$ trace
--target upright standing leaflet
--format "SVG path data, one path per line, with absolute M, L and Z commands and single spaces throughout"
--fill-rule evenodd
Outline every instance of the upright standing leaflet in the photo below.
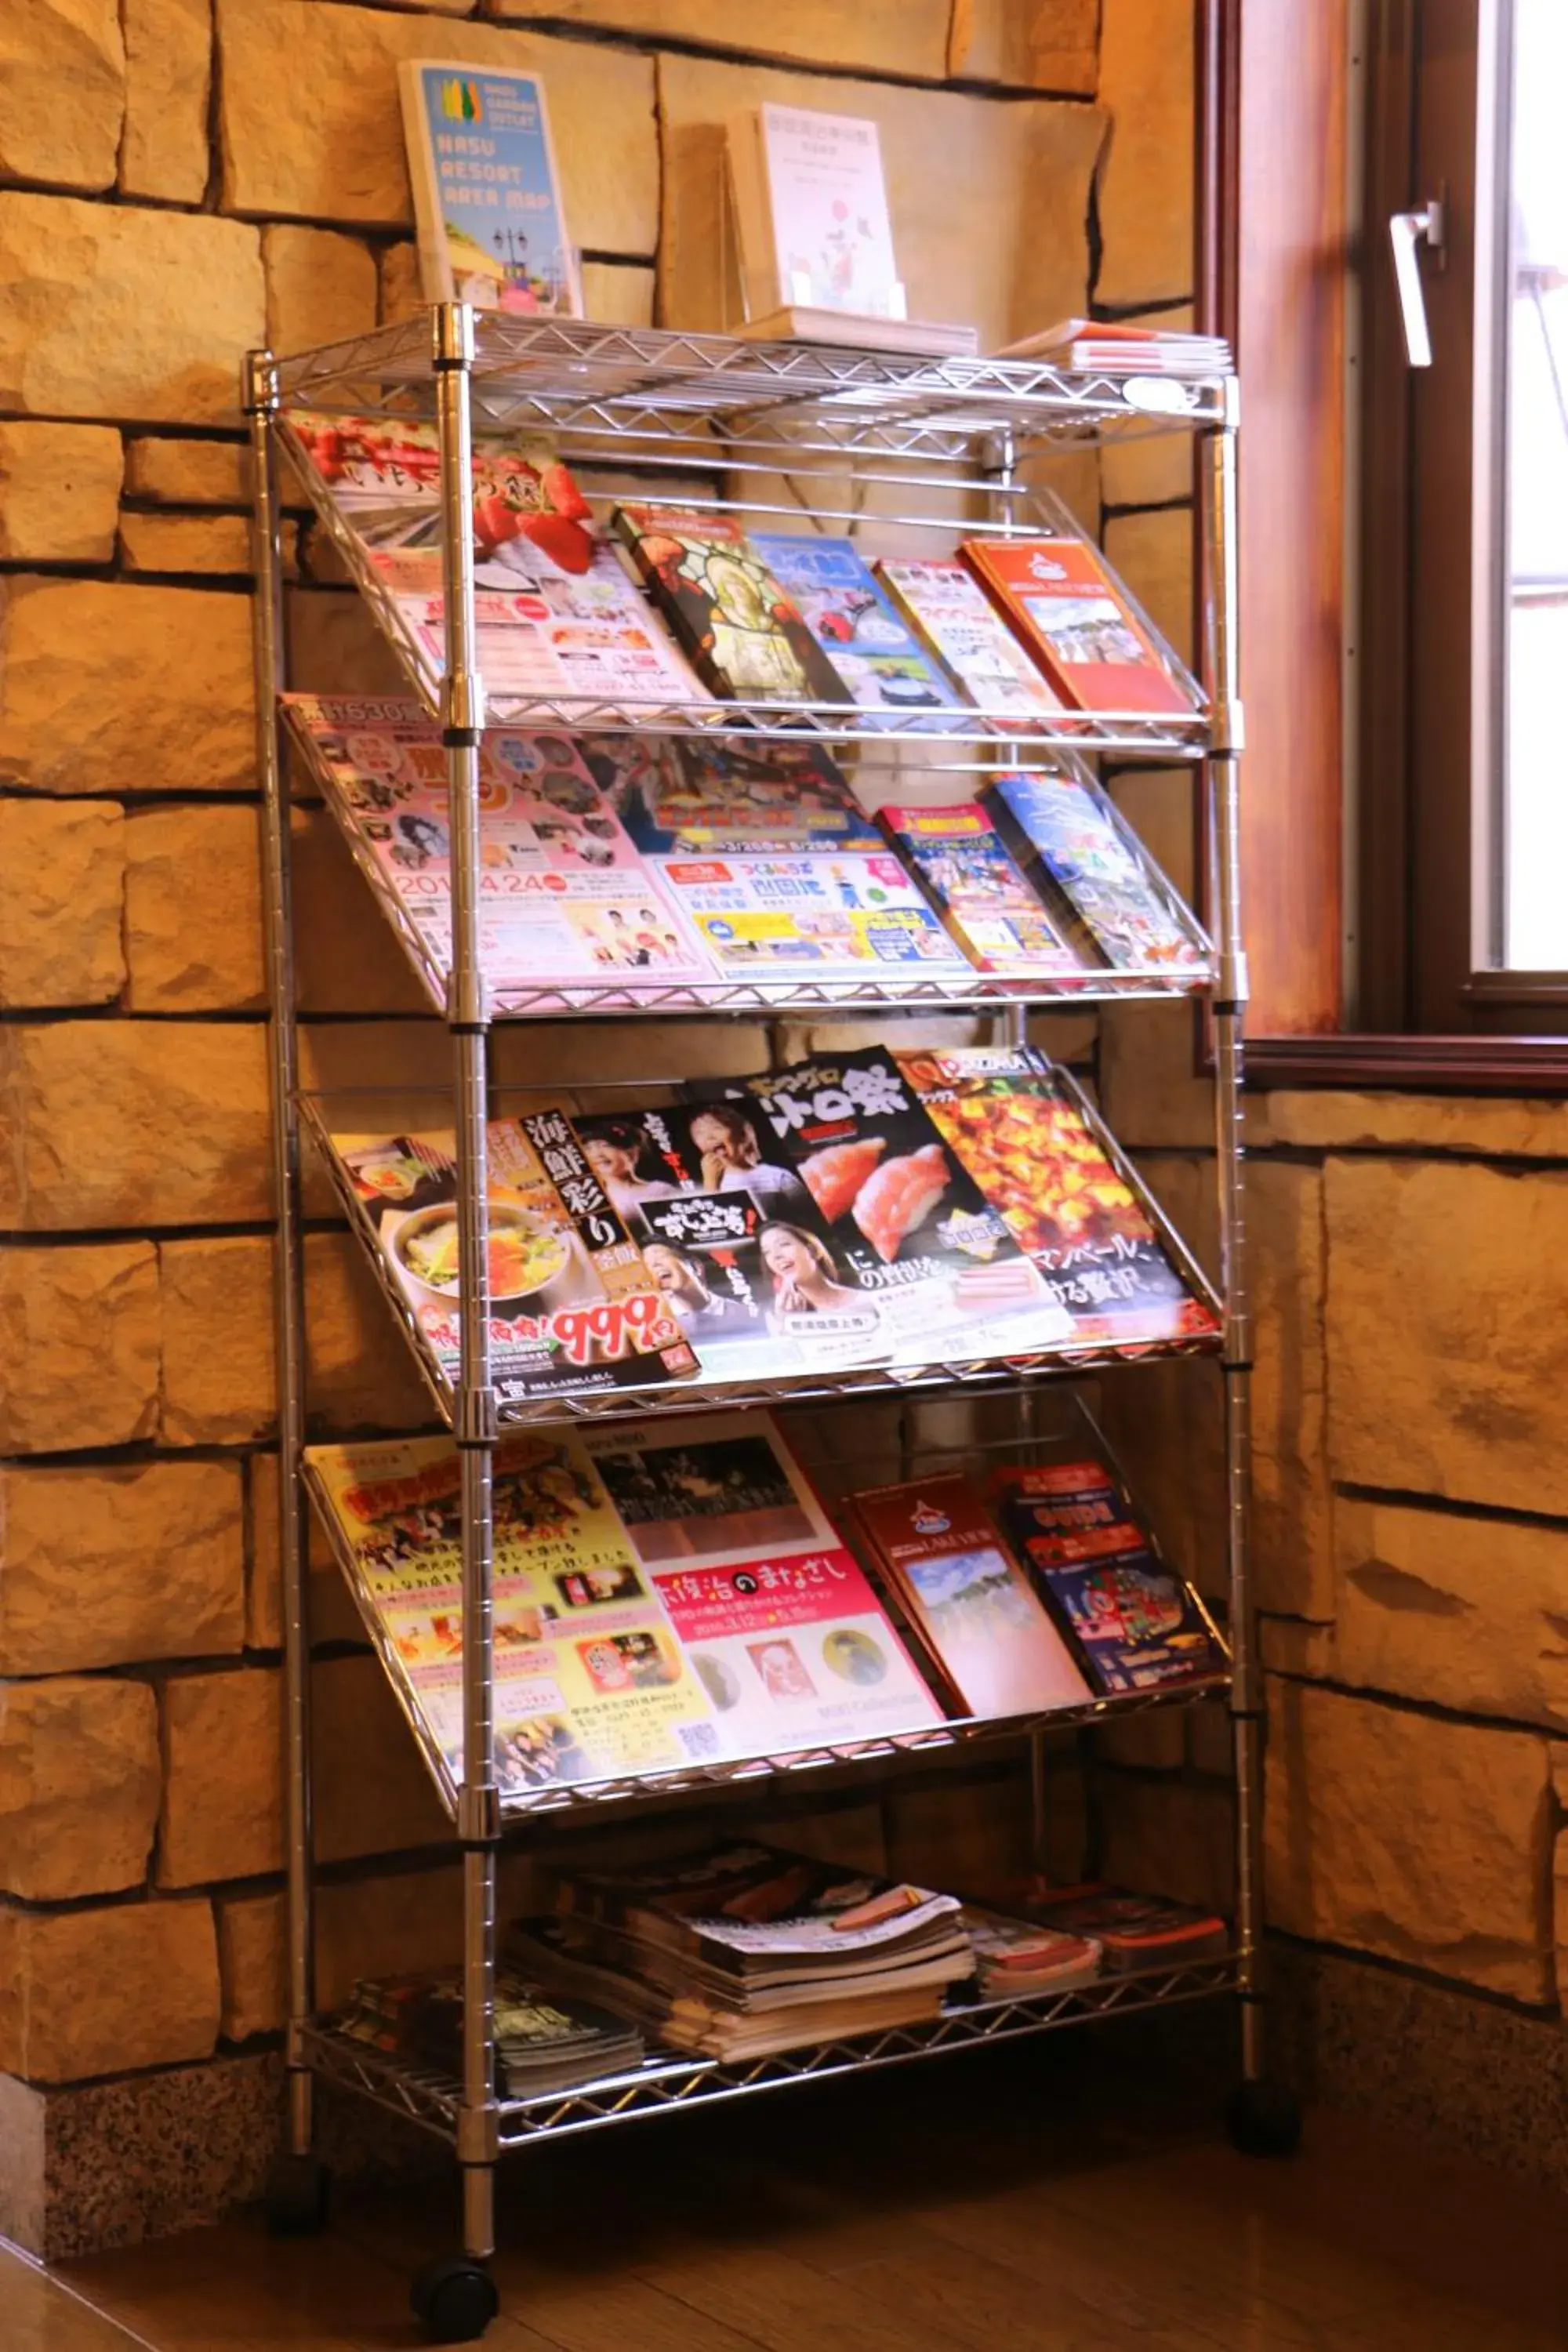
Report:
M 764 1158 L 797 1176 L 861 1295 L 878 1301 L 896 1362 L 929 1362 L 945 1354 L 955 1357 L 1022 1356 L 1052 1349 L 1071 1334 L 1071 1322 L 1013 1239 L 1003 1216 L 991 1205 L 927 1116 L 915 1091 L 891 1057 L 874 1049 L 801 1065 L 736 1086 L 714 1081 L 704 1092 L 744 1093 Z M 707 1108 L 710 1119 L 735 1114 L 739 1105 L 715 1100 Z
M 662 1383 L 694 1374 L 698 1365 L 620 1218 L 598 1184 L 564 1114 L 549 1108 L 489 1124 L 489 1247 L 494 1385 L 501 1403 L 574 1392 Z M 360 1223 L 386 1265 L 427 1354 L 447 1383 L 455 1383 L 461 1360 L 455 1138 L 448 1132 L 394 1136 L 334 1133 L 330 1140 Z
M 672 1427 L 589 1432 L 583 1440 L 646 1574 L 649 1576 L 715 1713 L 726 1753 L 740 1757 L 820 1740 L 842 1744 L 928 1726 L 942 1717 L 862 1570 L 843 1545 L 770 1414 L 752 1412 L 699 1417 Z
M 1069 753 L 1054 772 L 1001 773 L 982 785 L 981 801 L 1016 858 L 1044 881 L 1062 908 L 1074 936 L 1096 960 L 1117 969 L 1160 968 L 1202 970 L 1209 955 L 1206 942 L 1175 892 L 1094 777 Z
M 640 989 L 709 980 L 713 968 L 685 929 L 567 735 L 490 730 L 480 745 L 479 948 L 487 980 L 498 1001 L 551 986 L 625 985 L 625 1002 L 635 1002 Z M 407 701 L 286 696 L 285 714 L 359 860 L 403 910 L 405 938 L 439 1003 L 451 964 L 451 890 L 446 758 L 438 729 Z
M 777 271 L 778 287 L 769 306 L 818 307 L 869 316 L 900 317 L 903 312 L 903 291 L 897 276 L 877 122 L 767 102 L 757 110 L 757 132 Z
M 902 713 L 951 708 L 961 697 L 921 644 L 848 538 L 779 533 L 752 533 L 752 543 L 797 605 L 816 641 L 862 709 Z
M 1199 1294 L 1169 1255 L 1144 1198 L 1112 1158 L 1108 1139 L 1068 1074 L 1025 1048 L 899 1054 L 898 1065 L 935 1125 L 1037 1267 L 1053 1301 L 1068 1318 L 1070 1344 L 1080 1347 L 1201 1344 L 1213 1341 L 1221 1328 L 1213 1297 Z
M 458 300 L 514 314 L 584 314 L 576 255 L 568 238 L 542 84 L 531 76 L 500 74 L 468 62 L 414 59 L 399 68 L 400 94 L 417 224 L 424 294 L 430 302 Z
M 993 609 L 970 572 L 956 560 L 887 558 L 875 567 L 896 605 L 934 658 L 958 680 L 967 699 L 984 710 L 1005 715 L 1023 726 L 1060 712 L 1061 701 Z
M 879 816 L 893 845 L 906 856 L 955 941 L 976 969 L 1006 980 L 1051 979 L 1083 970 L 1077 957 L 1055 929 L 1047 910 L 1014 861 L 984 808 L 971 801 L 942 807 L 885 804 Z
M 1046 539 L 967 541 L 962 554 L 1031 654 L 1040 661 L 1068 704 L 1089 710 L 1162 713 L 1190 718 L 1194 706 L 1163 663 L 1154 643 L 1096 551 L 1076 537 Z
M 554 1783 L 668 1769 L 718 1756 L 721 1744 L 710 1707 L 592 1465 L 572 1435 L 503 1435 L 495 1463 L 496 1762 L 503 1799 Z M 306 1454 L 306 1479 L 352 1588 L 448 1797 L 463 1780 L 461 1675 L 462 1633 L 460 1464 L 449 1439 L 433 1438 L 311 1447 Z

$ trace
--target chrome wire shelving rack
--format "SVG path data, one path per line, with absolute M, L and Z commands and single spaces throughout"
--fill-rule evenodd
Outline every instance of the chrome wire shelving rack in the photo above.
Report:
M 244 383 L 254 463 L 255 646 L 270 1042 L 286 1712 L 289 2009 L 287 2152 L 274 2178 L 274 2219 L 305 2227 L 320 2217 L 325 2179 L 314 2155 L 313 2088 L 318 2078 L 348 2089 L 447 2141 L 462 2166 L 464 2273 L 479 2287 L 494 2245 L 494 2165 L 503 2152 L 613 2123 L 1216 1995 L 1239 1994 L 1242 2084 L 1232 2126 L 1242 2145 L 1264 2145 L 1271 2129 L 1261 1989 L 1261 1685 L 1251 1583 L 1249 1519 L 1250 1361 L 1240 1088 L 1246 985 L 1239 898 L 1236 383 L 1076 376 L 1035 361 L 924 359 L 552 320 L 512 320 L 444 304 L 401 325 L 289 360 L 251 353 Z M 939 1012 L 985 1013 L 1020 1041 L 1029 1011 L 1112 998 L 1184 996 L 1207 1003 L 1214 1054 L 1225 1462 L 1230 1677 L 1174 1697 L 1110 1701 L 1011 1723 L 952 1722 L 918 1736 L 811 1748 L 710 1769 L 510 1794 L 503 1810 L 494 1756 L 491 1466 L 505 1412 L 491 1377 L 485 1215 L 491 1026 L 498 1020 L 809 1015 L 817 1021 Z M 453 923 L 449 975 L 423 956 L 390 892 L 376 895 L 449 1030 L 457 1148 L 461 1358 L 456 1381 L 425 1376 L 461 1460 L 463 1775 L 447 1792 L 463 1856 L 463 2062 L 454 2075 L 360 2043 L 316 2014 L 305 1530 L 301 1134 L 317 1118 L 299 1090 L 287 793 L 282 753 L 281 482 L 291 409 L 436 420 L 440 446 L 444 659 L 438 670 L 414 640 L 331 499 L 299 468 L 330 537 L 444 740 L 449 799 Z M 1219 1691 L 1228 1694 L 1235 1756 L 1237 1903 L 1231 1951 L 1036 1998 L 948 2004 L 938 2020 L 734 2064 L 657 2052 L 631 2073 L 521 2102 L 498 2095 L 494 2017 L 498 1858 L 504 1820 L 595 1816 L 751 1780 L 766 1783 L 1011 1735 L 1028 1739 L 1037 1806 L 1043 1801 L 1045 1732 Z M 641 992 L 547 984 L 497 1003 L 480 970 L 479 746 L 486 723 L 571 731 L 822 740 L 858 758 L 963 775 L 1048 763 L 1064 751 L 1190 768 L 1205 790 L 1212 950 L 1187 971 L 1102 972 L 1014 990 L 980 975 L 851 984 L 714 982 Z M 838 706 L 487 698 L 479 673 L 469 478 L 473 433 L 500 429 L 548 434 L 596 505 L 622 495 L 720 505 L 744 520 L 808 520 L 945 554 L 959 538 L 1064 528 L 1037 477 L 1052 454 L 1151 431 L 1187 431 L 1199 445 L 1205 603 L 1202 674 L 1190 717 L 1068 713 L 1022 728 L 1016 714 L 952 706 L 907 727 Z M 1026 1431 L 1040 1377 L 1091 1369 L 1081 1355 L 1025 1363 L 948 1361 L 734 1388 L 699 1383 L 661 1400 L 676 1409 L 1012 1391 Z M 530 1409 L 528 1420 L 643 1417 L 654 1400 L 634 1389 Z M 443 2340 L 477 2336 L 494 2308 L 493 2291 L 462 2304 L 471 2317 Z

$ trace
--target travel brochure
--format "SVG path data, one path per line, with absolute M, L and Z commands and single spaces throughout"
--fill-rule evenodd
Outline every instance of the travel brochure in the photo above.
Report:
M 458 300 L 517 315 L 584 314 L 577 255 L 568 239 L 543 87 L 534 77 L 495 72 L 468 61 L 410 59 L 399 68 L 399 85 L 416 221 L 423 289 L 428 302 Z
M 1114 1469 L 1099 1454 L 994 1468 L 987 1495 L 966 1474 L 949 1470 L 825 1504 L 772 1413 L 755 1409 L 595 1429 L 502 1433 L 494 1465 L 495 1756 L 503 1801 L 526 1807 L 543 1790 L 818 1749 L 845 1750 L 936 1727 L 951 1717 L 1002 1719 L 1086 1706 L 1094 1699 L 1215 1683 L 1228 1672 L 1227 1651 L 1196 1596 L 1138 1527 Z M 463 1782 L 460 1459 L 447 1437 L 316 1444 L 306 1453 L 306 1481 L 354 1598 L 447 1801 Z

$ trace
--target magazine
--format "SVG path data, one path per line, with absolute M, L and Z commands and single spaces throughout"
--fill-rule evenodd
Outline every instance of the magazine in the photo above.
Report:
M 616 508 L 611 519 L 640 576 L 705 684 L 718 696 L 758 702 L 794 701 L 847 703 L 853 698 L 812 635 L 803 618 L 733 518 L 718 511 L 633 505 Z
M 744 1081 L 694 1082 L 690 1090 L 712 1097 L 700 1115 L 706 1142 L 722 1158 L 721 1129 L 731 1125 L 752 1139 L 764 1162 L 793 1172 L 827 1233 L 831 1247 L 859 1295 L 877 1300 L 895 1364 L 927 1363 L 951 1358 L 1023 1357 L 1054 1349 L 1072 1334 L 1071 1321 L 1010 1234 L 1005 1216 L 991 1204 L 928 1117 L 917 1094 L 893 1058 L 879 1049 L 868 1049 Z
M 565 2006 L 543 1996 L 535 1981 L 505 1966 L 496 1972 L 494 2015 L 498 2091 L 513 2099 L 538 2097 L 636 2068 L 644 2056 L 643 2035 L 618 2017 L 580 2002 Z M 336 2021 L 338 2032 L 382 2050 L 413 2054 L 462 2077 L 463 1971 L 452 1968 L 392 1979 L 361 1979 L 353 1987 L 349 2007 Z
M 1211 1345 L 1221 1330 L 1217 1304 L 1196 1273 L 1179 1267 L 1162 1237 L 1152 1202 L 1069 1075 L 1027 1047 L 900 1053 L 896 1063 L 944 1139 L 1039 1272 L 1050 1297 L 1069 1319 L 1069 1347 Z
M 498 73 L 470 62 L 409 59 L 398 68 L 404 125 L 417 226 L 423 290 L 426 302 L 460 301 L 512 313 L 584 315 L 577 256 L 567 234 L 542 83 L 530 76 Z
M 865 1491 L 848 1498 L 857 1524 L 968 1716 L 999 1717 L 1081 1705 L 1091 1696 L 1068 1648 L 1000 1538 L 978 1496 L 961 1474 L 943 1473 L 925 1480 Z
M 831 1525 L 770 1414 L 755 1412 L 684 1419 L 668 1427 L 585 1432 L 583 1443 L 713 1708 L 727 1754 L 747 1756 L 819 1740 L 843 1745 L 929 1726 L 943 1719 L 865 1575 Z
M 749 1104 L 717 1104 L 579 1116 L 574 1123 L 597 1178 L 638 1244 L 672 1315 L 699 1350 L 707 1378 L 717 1382 L 815 1373 L 888 1360 L 893 1346 L 879 1297 L 861 1284 L 798 1174 L 771 1154 L 761 1117 Z
M 614 1206 L 601 1189 L 564 1113 L 548 1107 L 489 1123 L 489 1262 L 493 1383 L 500 1404 L 571 1393 L 662 1384 L 694 1374 L 698 1361 Z M 333 1132 L 328 1139 L 346 1200 L 403 1299 L 423 1351 L 448 1390 L 457 1381 L 460 1360 L 456 1144 L 450 1131 L 395 1135 Z
M 983 540 L 965 542 L 962 555 L 1031 656 L 1041 665 L 1060 696 L 1071 706 L 1092 711 L 1163 713 L 1191 718 L 1195 704 L 1170 672 L 1152 637 L 1096 550 L 1079 539 Z
M 626 985 L 625 1003 L 635 1003 L 641 989 L 710 981 L 714 970 L 673 911 L 657 876 L 639 856 L 568 735 L 490 730 L 480 748 L 479 952 L 487 983 L 499 1001 L 544 989 Z M 282 701 L 293 734 L 360 864 L 402 909 L 401 935 L 437 1004 L 444 1006 L 451 960 L 451 887 L 446 760 L 439 730 L 410 701 L 287 695 Z
M 964 698 L 988 712 L 1005 714 L 1023 727 L 1061 712 L 1061 701 L 992 607 L 971 572 L 958 560 L 886 559 L 876 563 L 876 573 L 927 651 L 960 685 Z
M 862 709 L 903 713 L 952 708 L 963 697 L 925 650 L 849 539 L 781 533 L 752 533 L 752 545 L 798 607 L 817 643 Z
M 565 1781 L 660 1771 L 717 1758 L 721 1747 L 711 1710 L 591 1463 L 573 1435 L 506 1433 L 497 1448 L 494 1474 L 495 1757 L 503 1800 Z M 437 1437 L 309 1447 L 305 1477 L 337 1556 L 448 1801 L 463 1780 L 460 1461 L 449 1440 Z
M 1037 1466 L 1003 1466 L 992 1475 L 991 1501 L 1000 1527 L 1082 1661 L 1092 1686 L 1103 1696 L 1223 1677 L 1229 1657 L 1195 1592 L 1159 1558 L 1118 1481 L 1103 1461 L 1087 1459 Z
M 1015 856 L 1061 910 L 1067 935 L 1090 960 L 1116 968 L 1204 969 L 1209 960 L 1209 945 L 1175 891 L 1100 785 L 1080 761 L 1068 753 L 1054 772 L 1001 773 L 981 786 L 980 800 Z
M 1013 859 L 984 809 L 973 801 L 939 807 L 885 804 L 879 814 L 892 844 L 909 863 L 958 947 L 976 969 L 1005 980 L 1052 979 L 1084 970 L 1079 959 L 1057 930 L 1045 906 Z
M 637 849 L 649 855 L 828 850 L 877 853 L 885 847 L 879 828 L 861 808 L 847 781 L 826 751 L 812 742 L 675 741 L 591 735 L 579 739 L 578 749 L 613 803 Z
M 609 704 L 702 704 L 710 701 L 611 546 L 595 542 L 589 508 L 570 472 L 545 441 L 480 435 L 474 441 L 472 463 L 478 663 L 490 698 L 574 698 Z M 436 426 L 422 419 L 325 415 L 289 410 L 282 418 L 285 439 L 319 508 L 342 520 L 353 537 L 361 566 L 391 603 L 407 666 L 433 700 L 445 669 L 439 445 Z

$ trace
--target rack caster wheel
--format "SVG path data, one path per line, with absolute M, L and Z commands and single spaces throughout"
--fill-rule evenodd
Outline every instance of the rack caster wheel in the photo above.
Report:
M 1226 2119 L 1228 2135 L 1237 2150 L 1253 2157 L 1289 2157 L 1298 2150 L 1302 2132 L 1301 2107 L 1294 2094 L 1276 2081 L 1266 2078 L 1242 2082 L 1226 2100 Z
M 276 2158 L 269 2172 L 265 2193 L 265 2210 L 271 2234 L 280 2237 L 301 2237 L 318 2235 L 326 2224 L 329 2199 L 329 2173 L 318 2157 L 284 2154 Z
M 468 2256 L 443 2259 L 428 2265 L 415 2278 L 410 2294 L 413 2309 L 432 2340 L 440 2344 L 469 2343 L 479 2339 L 500 2310 L 500 2296 L 494 2283 L 484 2265 Z

